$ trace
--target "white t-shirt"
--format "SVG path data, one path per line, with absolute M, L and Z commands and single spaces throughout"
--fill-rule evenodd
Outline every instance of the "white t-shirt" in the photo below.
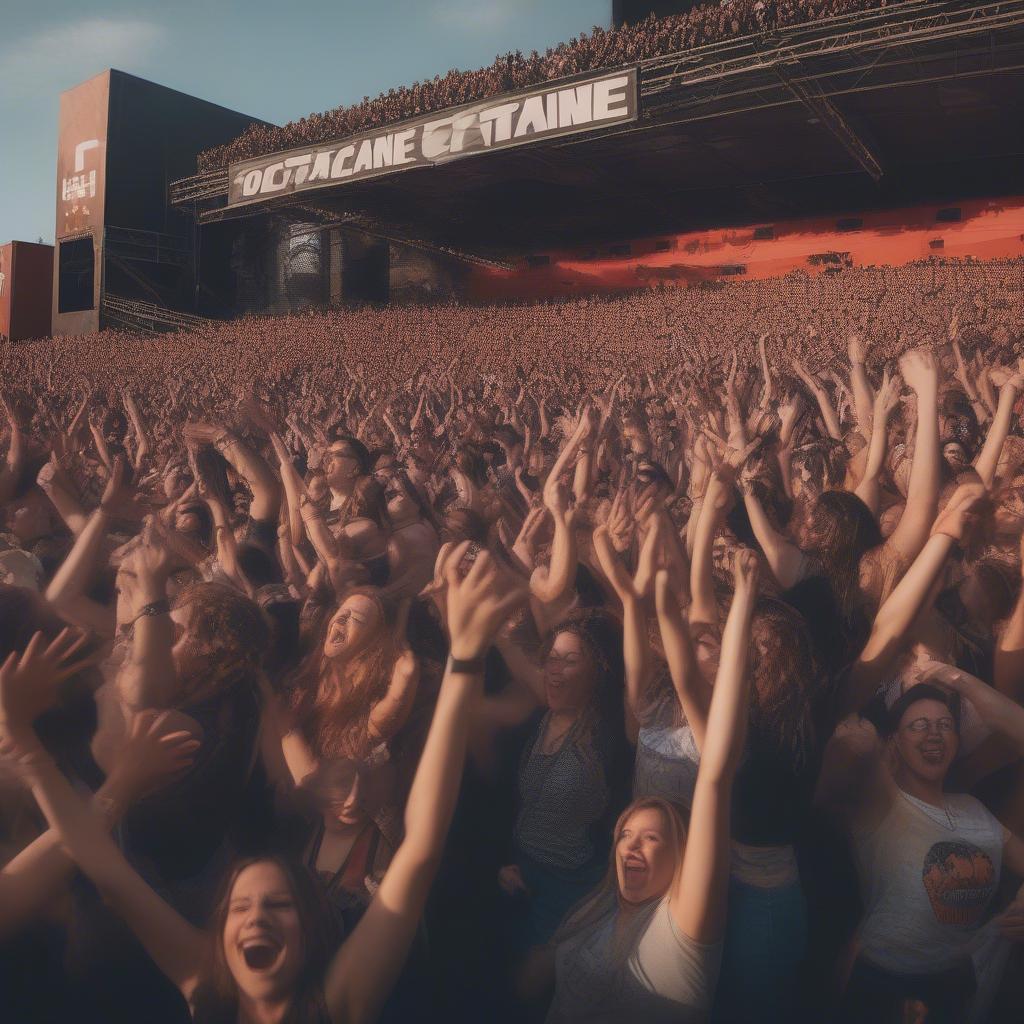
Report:
M 679 931 L 671 914 L 667 895 L 659 904 L 632 954 L 620 969 L 614 967 L 611 948 L 616 914 L 611 914 L 592 929 L 559 945 L 556 952 L 556 989 L 546 1024 L 633 1024 L 701 1024 L 708 1019 L 720 967 L 722 943 L 702 945 Z
M 970 957 L 999 880 L 1006 830 L 978 800 L 966 794 L 946 794 L 946 809 L 935 807 L 897 789 L 893 804 L 883 822 L 873 831 L 854 835 L 855 852 L 865 901 L 865 912 L 858 936 L 862 955 L 882 969 L 896 974 L 939 973 Z

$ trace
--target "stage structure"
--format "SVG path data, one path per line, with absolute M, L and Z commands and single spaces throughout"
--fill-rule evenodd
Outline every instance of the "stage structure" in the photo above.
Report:
M 195 167 L 196 152 L 228 140 L 259 120 L 115 70 L 107 70 L 61 95 L 58 140 L 56 221 L 52 300 L 52 330 L 59 334 L 91 333 L 105 326 L 144 326 L 150 308 L 159 308 L 164 322 L 186 325 L 197 315 L 231 313 L 220 294 L 228 275 L 230 252 L 222 250 L 224 239 L 200 236 L 194 219 L 167 202 L 167 184 Z
M 0 247 L 0 340 L 15 341 L 48 336 L 51 332 L 51 312 L 53 257 L 53 247 L 43 244 L 13 241 Z
M 309 147 L 268 154 L 171 183 L 170 203 L 193 214 L 204 235 L 231 236 L 240 311 L 276 311 L 349 302 L 479 298 L 473 281 L 520 268 L 533 272 L 559 250 L 598 260 L 623 256 L 639 240 L 747 225 L 770 225 L 832 217 L 839 232 L 867 214 L 922 207 L 938 209 L 1020 194 L 1024 173 L 1024 126 L 1016 113 L 1024 98 L 1024 0 L 905 1 L 769 33 L 753 34 L 620 68 L 603 69 Z M 736 272 L 731 262 L 719 276 Z

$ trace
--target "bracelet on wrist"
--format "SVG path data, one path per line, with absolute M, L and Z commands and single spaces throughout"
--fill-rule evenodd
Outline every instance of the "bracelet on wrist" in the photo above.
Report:
M 133 624 L 143 617 L 151 617 L 170 613 L 170 609 L 169 600 L 165 597 L 144 605 L 131 622 Z
M 464 659 L 457 658 L 453 654 L 449 654 L 447 665 L 447 671 L 451 674 L 467 674 L 472 675 L 483 674 L 485 667 L 485 659 L 482 655 L 474 658 Z

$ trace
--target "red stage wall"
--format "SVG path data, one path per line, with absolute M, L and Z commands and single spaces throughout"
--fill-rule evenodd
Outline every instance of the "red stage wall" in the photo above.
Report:
M 841 266 L 899 265 L 932 257 L 1010 258 L 1024 256 L 1024 195 L 1015 197 L 791 221 L 656 237 L 590 250 L 540 252 L 507 271 L 475 267 L 466 285 L 468 298 L 480 301 L 550 298 L 575 294 L 606 293 L 660 285 L 684 287 L 707 280 L 740 280 L 780 276 L 799 269 L 813 274 Z

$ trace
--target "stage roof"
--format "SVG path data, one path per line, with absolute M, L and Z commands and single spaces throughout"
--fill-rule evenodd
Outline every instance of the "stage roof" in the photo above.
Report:
M 234 210 L 225 207 L 226 170 L 172 184 L 172 201 L 193 204 L 203 224 L 287 208 L 304 220 L 378 225 L 381 233 L 501 260 L 565 244 L 597 245 L 631 237 L 725 225 L 763 223 L 801 216 L 1018 192 L 1024 172 L 1024 0 L 999 3 L 910 1 L 877 11 L 708 47 L 640 64 L 641 117 L 638 123 L 556 142 L 541 143 L 266 202 Z

